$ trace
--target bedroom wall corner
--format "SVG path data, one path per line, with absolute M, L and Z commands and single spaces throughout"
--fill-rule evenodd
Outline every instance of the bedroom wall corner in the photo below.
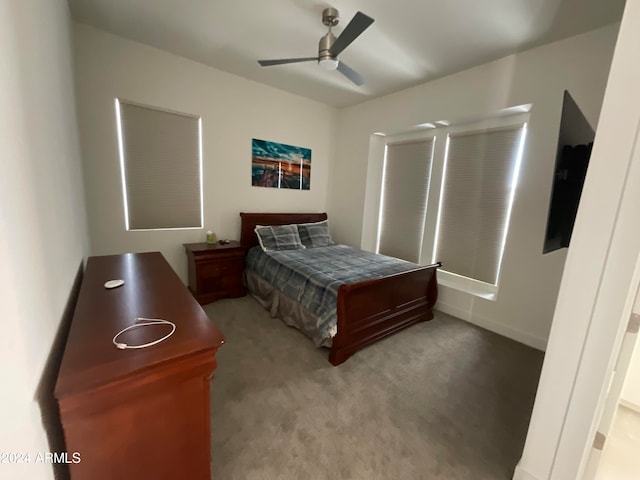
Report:
M 239 211 L 324 212 L 327 208 L 329 169 L 336 112 L 335 108 L 236 76 L 176 55 L 107 33 L 86 25 L 76 24 L 74 29 L 78 110 L 84 167 L 91 250 L 92 255 L 150 251 L 161 251 L 176 272 L 186 282 L 187 261 L 182 244 L 205 241 L 205 231 L 211 229 L 220 238 L 238 239 L 240 231 Z M 204 206 L 204 229 L 189 230 L 126 231 L 116 130 L 115 97 L 151 106 L 202 116 Z M 253 138 L 312 148 L 311 188 L 307 191 L 251 187 L 251 142 Z
M 615 24 L 510 56 L 380 98 L 339 110 L 336 164 L 340 165 L 340 175 L 332 175 L 333 192 L 329 200 L 329 213 L 337 239 L 341 242 L 370 248 L 377 230 L 376 210 L 379 203 L 379 187 L 376 174 L 366 169 L 381 169 L 379 159 L 371 160 L 370 139 L 374 133 L 394 134 L 424 123 L 445 120 L 452 121 L 483 117 L 509 107 L 532 104 L 524 155 L 504 253 L 498 297 L 493 301 L 463 293 L 447 299 L 443 295 L 443 306 L 451 311 L 468 312 L 467 320 L 529 344 L 544 348 L 550 327 L 567 250 L 542 254 L 564 90 L 569 90 L 593 126 L 597 125 L 598 118 L 619 25 Z

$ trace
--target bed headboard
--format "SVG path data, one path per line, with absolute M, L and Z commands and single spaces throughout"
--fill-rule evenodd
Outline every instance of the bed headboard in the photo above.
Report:
M 259 244 L 254 230 L 257 225 L 281 225 L 307 223 L 317 222 L 322 221 L 327 219 L 327 213 L 248 213 L 240 212 L 241 222 L 241 235 L 240 242 L 242 246 L 248 249 Z

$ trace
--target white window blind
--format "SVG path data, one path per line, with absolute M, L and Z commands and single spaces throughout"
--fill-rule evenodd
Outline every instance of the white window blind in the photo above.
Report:
M 125 205 L 125 217 L 128 230 L 147 229 L 202 228 L 202 198 L 200 144 L 200 118 L 193 116 L 169 112 L 117 101 L 116 105 L 119 124 L 121 165 Z
M 434 139 L 392 143 L 387 145 L 383 176 L 381 213 L 380 218 L 378 252 L 387 255 L 418 263 L 423 239 L 427 201 L 433 153 Z
M 521 125 L 474 132 L 449 135 L 443 177 L 436 238 L 435 259 L 443 263 L 442 270 L 497 286 L 501 260 L 507 232 L 511 205 L 525 125 Z

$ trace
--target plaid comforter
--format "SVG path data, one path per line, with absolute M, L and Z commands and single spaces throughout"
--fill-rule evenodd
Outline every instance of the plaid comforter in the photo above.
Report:
M 415 269 L 418 265 L 399 259 L 360 250 L 344 245 L 331 245 L 331 246 L 292 250 L 264 252 L 260 247 L 251 248 L 246 258 L 246 267 L 292 299 L 296 300 L 314 315 L 316 322 L 315 326 L 320 332 L 319 338 L 332 338 L 337 330 L 337 297 L 339 285 L 378 278 Z

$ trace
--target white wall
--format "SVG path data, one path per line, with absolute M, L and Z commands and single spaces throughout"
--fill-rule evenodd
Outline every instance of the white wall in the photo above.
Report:
M 640 347 L 636 344 L 626 377 L 621 397 L 621 403 L 640 412 Z
M 75 26 L 77 94 L 92 255 L 99 255 L 141 251 L 161 251 L 182 279 L 186 280 L 186 259 L 182 243 L 204 241 L 206 229 L 212 229 L 221 238 L 239 239 L 239 211 L 326 211 L 326 206 L 334 108 L 247 80 L 183 58 L 82 25 Z M 116 97 L 145 104 L 202 116 L 203 133 L 204 205 L 205 230 L 193 230 L 129 232 L 125 231 L 114 103 Z M 309 191 L 278 190 L 251 186 L 251 138 L 256 138 L 312 148 L 311 187 Z
M 75 109 L 71 47 L 71 28 L 67 4 L 64 0 L 31 0 L 27 2 L 0 2 L 0 143 L 2 150 L 0 157 L 0 311 L 2 330 L 0 337 L 0 367 L 2 374 L 0 385 L 0 452 L 30 452 L 34 462 L 36 453 L 50 451 L 35 398 L 36 391 L 78 270 L 88 249 L 85 211 Z M 0 464 L 0 477 L 18 479 L 53 479 L 51 465 L 31 463 L 20 465 Z
M 564 90 L 569 90 L 588 120 L 596 126 L 618 27 L 614 25 L 511 56 L 412 88 L 339 111 L 337 126 L 336 154 L 332 166 L 329 212 L 336 240 L 372 249 L 376 229 L 382 159 L 380 155 L 370 155 L 370 136 L 376 132 L 391 133 L 406 130 L 418 124 L 440 120 L 454 120 L 481 117 L 507 107 L 533 103 L 527 141 L 504 255 L 498 299 L 491 301 L 444 287 L 440 289 L 439 308 L 510 337 L 539 348 L 544 348 L 550 327 L 566 253 L 566 249 L 542 256 L 548 206 L 550 197 Z
M 640 219 L 638 212 L 640 197 L 640 105 L 637 87 L 640 82 L 640 64 L 637 59 L 640 42 L 640 0 L 627 0 L 605 94 L 602 112 L 569 251 L 533 412 L 522 458 L 514 479 L 564 480 L 580 478 L 586 452 L 593 443 L 595 428 L 599 421 L 598 415 L 607 393 L 640 279 Z

